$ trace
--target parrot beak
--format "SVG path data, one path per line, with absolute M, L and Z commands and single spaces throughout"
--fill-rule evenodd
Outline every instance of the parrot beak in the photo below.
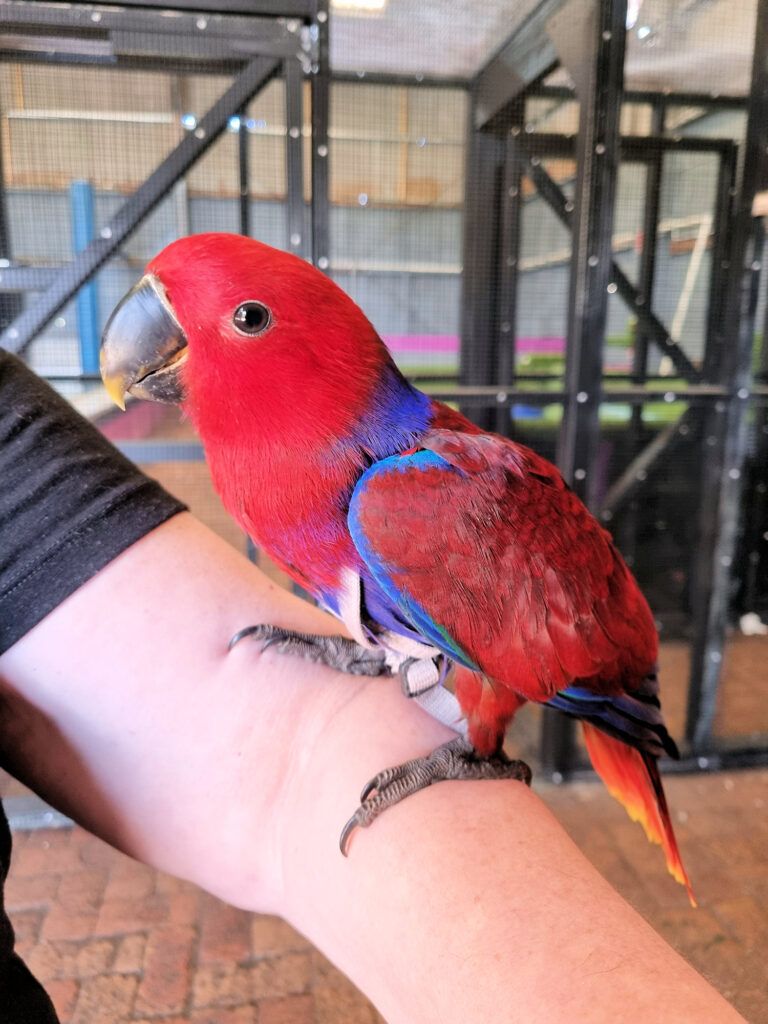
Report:
M 125 397 L 127 393 L 153 401 L 174 404 L 182 402 L 185 396 L 181 373 L 187 350 L 187 338 L 176 317 L 159 279 L 147 274 L 123 298 L 112 313 L 103 332 L 100 356 L 101 375 L 109 395 L 121 409 L 125 409 Z

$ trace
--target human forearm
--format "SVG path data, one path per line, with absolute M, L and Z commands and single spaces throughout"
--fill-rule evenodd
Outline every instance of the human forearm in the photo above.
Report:
M 397 682 L 348 678 L 246 642 L 227 653 L 227 638 L 248 622 L 267 621 L 323 632 L 336 629 L 330 618 L 279 590 L 189 516 L 177 516 L 133 546 L 56 609 L 3 657 L 2 747 L 13 753 L 15 770 L 93 830 L 143 860 L 193 880 L 236 905 L 283 914 L 306 933 L 374 999 L 391 1022 L 444 1020 L 615 1021 L 642 1013 L 672 1021 L 740 1019 L 598 877 L 534 795 L 516 783 L 443 783 L 404 801 L 353 839 L 349 859 L 341 858 L 337 845 L 340 826 L 356 804 L 360 787 L 376 770 L 427 751 L 447 738 L 446 731 L 400 695 Z

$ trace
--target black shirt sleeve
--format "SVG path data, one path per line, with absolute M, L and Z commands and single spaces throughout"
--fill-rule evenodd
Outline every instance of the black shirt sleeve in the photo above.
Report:
M 13 356 L 0 349 L 0 653 L 12 645 L 89 578 L 146 533 L 185 508 L 121 454 L 84 418 Z

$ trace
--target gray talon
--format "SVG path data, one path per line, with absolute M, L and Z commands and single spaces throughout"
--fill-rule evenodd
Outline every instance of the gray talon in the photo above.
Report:
M 340 850 L 347 857 L 350 836 L 356 827 L 368 827 L 382 811 L 412 794 L 437 782 L 445 780 L 511 779 L 530 785 L 532 771 L 524 762 L 507 758 L 501 751 L 487 759 L 478 757 L 469 741 L 460 736 L 435 749 L 431 754 L 382 771 L 372 778 L 363 789 L 359 807 L 345 825 L 340 836 Z
M 241 640 L 246 637 L 262 642 L 262 650 L 275 645 L 281 653 L 302 657 L 307 660 L 333 668 L 348 674 L 370 676 L 391 675 L 391 670 L 386 663 L 386 654 L 382 648 L 366 648 L 347 637 L 339 635 L 312 635 L 286 629 L 269 624 L 259 624 L 239 630 L 232 638 L 229 644 L 229 651 Z

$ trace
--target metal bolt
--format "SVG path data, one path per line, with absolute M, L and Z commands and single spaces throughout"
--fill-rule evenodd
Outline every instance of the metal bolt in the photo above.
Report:
M 558 771 L 554 771 L 551 776 L 551 781 L 552 779 L 553 784 L 560 785 L 563 781 L 563 775 Z
M 206 132 L 204 128 L 198 127 L 194 133 L 195 137 L 201 140 L 205 138 Z
M 637 295 L 635 299 L 635 305 L 638 306 L 642 306 L 645 302 L 645 297 L 642 295 Z
M 567 200 L 564 205 L 565 212 L 572 212 L 574 209 L 574 204 L 572 200 Z
M 607 42 L 608 41 L 612 38 L 612 34 L 610 30 L 604 30 L 602 34 L 602 39 Z
M 673 403 L 676 399 L 676 395 L 673 391 L 669 391 L 664 394 L 664 401 L 668 403 Z
M 520 129 L 518 126 L 514 126 L 510 131 L 511 136 L 518 136 L 520 133 Z
M 289 131 L 289 134 L 291 138 L 295 139 L 299 138 L 301 133 L 299 128 L 296 126 L 292 126 Z
M 717 413 L 722 413 L 726 410 L 726 405 L 724 401 L 718 400 L 715 404 L 715 409 Z
M 208 22 L 206 18 L 202 17 L 196 20 L 196 26 L 200 31 L 206 30 Z
M 749 398 L 749 389 L 742 387 L 737 392 L 737 397 L 743 400 Z
M 540 158 L 537 156 L 532 156 L 530 161 L 531 165 L 535 167 L 540 165 Z
M 596 154 L 601 155 L 605 153 L 605 145 L 602 143 L 598 143 L 595 147 Z
M 318 258 L 318 267 L 321 269 L 327 269 L 329 266 L 329 261 L 326 256 L 322 256 Z
M 322 157 L 326 157 L 328 153 L 328 146 L 322 144 L 317 147 L 317 152 L 318 156 Z
M 301 235 L 298 233 L 292 233 L 290 239 L 291 245 L 298 246 L 301 242 Z
M 505 321 L 500 324 L 500 329 L 502 333 L 509 333 L 511 329 L 510 322 Z
M 689 432 L 689 428 L 687 424 L 681 424 L 679 428 L 679 433 L 684 436 L 688 434 Z
M 497 393 L 496 398 L 497 403 L 502 404 L 506 402 L 508 397 L 507 392 L 502 391 Z
M 703 770 L 708 768 L 709 764 L 709 758 L 701 756 L 697 759 L 697 763 L 699 768 Z M 714 653 L 711 659 L 720 661 L 719 654 L 716 660 Z
M 19 333 L 18 329 L 14 328 L 10 328 L 8 332 L 8 336 L 12 339 L 16 339 L 19 337 Z
M 299 21 L 296 19 L 289 19 L 286 24 L 287 31 L 292 34 L 297 32 L 299 29 Z M 320 16 L 318 14 L 318 20 L 320 20 Z
M 761 268 L 761 262 L 756 260 L 752 262 L 751 266 L 751 270 L 756 272 L 760 270 Z
M 580 391 L 576 396 L 577 402 L 581 404 L 588 402 L 588 393 L 584 391 Z
M 510 198 L 512 198 L 516 197 L 519 193 L 519 192 L 518 188 L 514 187 L 510 187 L 508 190 L 508 194 Z
M 326 11 L 321 10 L 317 14 L 317 21 L 321 23 L 321 24 L 327 22 L 328 15 Z
M 590 267 L 594 267 L 598 265 L 600 259 L 595 255 L 593 255 L 588 258 L 588 264 Z
M 100 236 L 104 239 L 110 239 L 112 236 L 112 229 L 106 225 L 100 232 Z
M 721 557 L 720 562 L 725 567 L 730 567 L 732 563 L 732 559 L 731 556 L 726 555 Z
M 574 471 L 574 476 L 576 480 L 584 480 L 586 476 L 586 472 L 583 468 L 579 468 Z
M 736 467 L 729 469 L 728 475 L 730 479 L 735 480 L 739 479 L 741 475 L 740 469 Z
M 708 436 L 705 443 L 709 446 L 712 447 L 716 446 L 717 440 L 715 436 Z
M 639 469 L 636 474 L 636 479 L 639 481 L 643 481 L 647 479 L 647 473 L 644 469 Z
M 91 14 L 91 20 L 95 23 L 99 23 L 102 18 L 102 14 L 97 11 Z
M 607 522 L 613 520 L 613 511 L 607 509 L 602 512 L 601 516 L 603 520 Z
M 526 133 L 533 133 L 535 130 L 535 126 L 534 124 L 529 122 L 528 124 L 527 122 L 524 129 Z
M 617 290 L 617 284 L 614 282 L 610 282 L 607 287 L 607 292 L 610 294 L 614 294 Z

